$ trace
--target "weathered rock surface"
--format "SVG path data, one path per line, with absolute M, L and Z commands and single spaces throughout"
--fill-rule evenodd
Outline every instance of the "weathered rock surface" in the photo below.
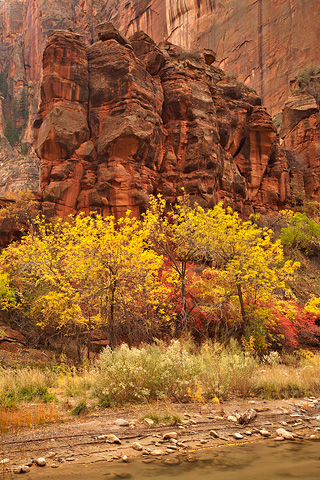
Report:
M 254 2 L 234 0 L 224 0 L 217 2 L 213 0 L 186 0 L 182 1 L 170 0 L 110 0 L 108 4 L 107 19 L 113 22 L 127 37 L 139 30 L 143 30 L 157 42 L 167 40 L 188 50 L 196 51 L 202 48 L 210 48 L 217 52 L 217 59 L 220 67 L 235 74 L 239 79 L 258 91 L 269 111 L 273 114 L 279 111 L 289 94 L 289 80 L 299 71 L 305 67 L 319 63 L 318 42 L 320 35 L 320 23 L 315 20 L 320 15 L 320 3 L 316 0 L 297 0 L 293 3 L 289 0 L 258 1 Z
M 282 113 L 283 120 L 281 129 L 282 145 L 286 150 L 290 162 L 291 176 L 291 183 L 295 190 L 300 192 L 298 200 L 301 201 L 306 196 L 320 201 L 320 117 L 319 108 L 314 97 L 309 94 L 301 92 L 291 96 L 286 103 Z
M 28 189 L 33 190 L 39 190 L 39 158 L 32 149 L 26 156 L 18 154 L 10 145 L 6 137 L 0 135 L 0 196 L 5 196 L 7 192 L 15 192 Z
M 155 43 L 149 39 L 144 44 L 131 37 L 144 29 L 157 43 L 167 40 L 192 51 L 201 51 L 205 64 L 209 65 L 216 60 L 216 65 L 233 73 L 248 86 L 255 88 L 263 99 L 263 103 L 272 114 L 279 112 L 289 93 L 289 80 L 304 67 L 318 63 L 318 39 L 320 35 L 320 25 L 315 19 L 319 17 L 320 3 L 316 0 L 297 0 L 293 3 L 289 0 L 258 1 L 253 3 L 248 1 L 224 0 L 217 2 L 210 0 L 185 0 L 181 2 L 169 0 L 86 0 L 67 2 L 60 0 L 0 0 L 0 72 L 6 80 L 8 92 L 4 95 L 5 119 L 9 116 L 14 99 L 19 100 L 22 90 L 27 91 L 28 115 L 15 152 L 15 158 L 21 158 L 20 146 L 24 143 L 31 145 L 33 136 L 33 123 L 38 110 L 40 95 L 40 81 L 42 70 L 42 55 L 48 41 L 48 36 L 56 29 L 70 29 L 83 35 L 88 46 L 99 38 L 103 41 L 114 39 L 125 47 L 128 37 L 137 56 L 144 62 L 146 70 L 154 76 L 162 65 L 163 57 Z M 95 32 L 94 26 L 105 20 L 111 21 L 121 30 L 117 33 Z M 39 184 L 26 173 L 15 189 L 26 188 L 37 189 Z M 277 190 L 276 182 L 270 174 L 260 191 Z M 35 157 L 31 155 L 34 165 L 21 163 L 21 168 L 37 168 Z M 265 160 L 261 157 L 259 169 L 263 172 Z M 0 136 L 4 124 L 0 119 Z M 246 171 L 247 176 L 251 175 L 250 171 Z
M 190 54 L 168 42 L 157 45 L 143 32 L 136 33 L 130 40 L 125 39 L 112 25 L 99 26 L 100 40 L 87 47 L 79 35 L 69 32 L 56 32 L 50 38 L 44 54 L 40 112 L 35 124 L 36 139 L 35 146 L 41 161 L 41 185 L 44 211 L 61 215 L 83 211 L 87 213 L 93 210 L 106 215 L 112 213 L 118 218 L 129 208 L 135 216 L 146 209 L 149 195 L 162 193 L 168 201 L 175 201 L 182 188 L 204 206 L 214 206 L 220 199 L 240 210 L 258 208 L 266 204 L 276 207 L 284 203 L 288 193 L 288 175 L 286 157 L 280 152 L 275 128 L 268 113 L 260 104 L 260 99 L 254 91 L 235 81 L 230 81 L 222 70 L 209 64 L 208 54 Z

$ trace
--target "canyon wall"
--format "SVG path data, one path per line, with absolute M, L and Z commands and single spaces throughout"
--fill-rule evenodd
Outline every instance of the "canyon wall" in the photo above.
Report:
M 280 150 L 276 130 L 270 117 L 255 91 L 230 78 L 219 68 L 213 65 L 215 53 L 207 49 L 197 54 L 191 54 L 167 41 L 158 46 L 145 33 L 140 32 L 127 39 L 110 24 L 103 24 L 98 27 L 99 40 L 88 47 L 80 35 L 69 32 L 57 32 L 49 37 L 49 43 L 44 53 L 40 111 L 35 124 L 36 139 L 35 148 L 41 160 L 40 171 L 44 213 L 63 215 L 83 211 L 122 216 L 128 208 L 137 216 L 146 209 L 149 194 L 162 193 L 168 201 L 174 202 L 183 189 L 203 206 L 211 207 L 221 200 L 244 213 L 263 210 L 265 206 L 276 208 L 284 204 L 289 194 L 289 180 L 286 156 Z
M 217 60 L 220 67 L 236 75 L 238 79 L 256 90 L 271 114 L 279 113 L 290 92 L 289 81 L 301 69 L 320 62 L 318 44 L 320 36 L 320 4 L 318 0 L 219 0 L 108 0 L 107 5 L 107 19 L 113 22 L 126 35 L 131 35 L 138 30 L 144 30 L 157 42 L 165 39 L 188 50 L 195 51 L 207 47 L 217 52 Z
M 125 36 L 130 37 L 142 28 L 157 42 L 169 41 L 193 52 L 208 48 L 217 52 L 215 65 L 236 74 L 248 87 L 254 87 L 271 113 L 280 111 L 289 93 L 289 79 L 304 67 L 319 62 L 318 46 L 319 32 L 319 2 L 315 0 L 259 0 L 255 1 L 243 0 L 127 0 L 84 0 L 69 2 L 61 0 L 0 0 L 0 196 L 8 191 L 29 188 L 36 191 L 39 187 L 39 159 L 32 146 L 34 131 L 33 125 L 40 105 L 40 84 L 42 72 L 42 55 L 52 31 L 69 29 L 71 33 L 81 32 L 86 49 L 97 41 L 98 37 L 94 27 L 102 20 L 112 20 Z M 254 115 L 242 108 L 238 90 L 244 91 L 230 75 L 225 75 L 224 80 L 230 95 L 236 95 L 237 106 L 220 107 L 224 94 L 221 86 L 216 87 L 219 94 L 215 100 L 215 110 L 204 113 L 210 117 L 209 122 L 219 123 L 217 144 L 236 158 L 232 160 L 246 184 L 246 194 L 241 198 L 261 201 L 264 189 L 269 192 L 264 198 L 270 198 L 271 184 L 278 182 L 279 173 L 270 175 L 270 158 L 274 158 L 268 149 L 275 132 L 271 125 L 265 128 L 264 138 L 270 137 L 261 150 L 260 141 L 264 142 L 260 127 L 255 127 Z M 171 81 L 161 77 L 161 92 L 164 97 L 160 130 L 149 135 L 165 139 L 165 160 L 161 167 L 153 167 L 161 173 L 157 181 L 165 184 L 169 196 L 169 184 L 163 177 L 170 177 L 170 170 L 180 158 L 189 163 L 193 154 L 197 163 L 198 150 L 192 146 L 195 137 L 182 133 L 187 119 L 176 118 L 171 106 L 167 112 L 167 86 Z M 234 150 L 226 132 L 235 128 L 227 122 L 234 122 L 242 117 L 242 130 L 251 134 L 251 140 L 244 140 L 244 133 L 239 134 L 241 145 L 235 141 L 239 151 Z M 293 133 L 283 132 L 283 146 L 287 149 L 306 150 Z M 104 121 L 97 113 L 93 124 L 91 119 L 86 128 L 95 130 L 104 129 Z M 227 173 L 218 176 L 222 191 L 227 191 Z M 300 139 L 304 136 L 303 126 L 310 130 L 305 120 L 295 131 Z M 274 195 L 277 200 L 286 196 L 282 180 L 281 195 L 277 184 Z M 154 82 L 158 81 L 151 62 L 146 68 Z M 308 194 L 315 195 L 311 180 L 306 182 Z M 255 129 L 260 130 L 255 153 L 252 144 L 253 138 L 258 136 Z M 193 87 L 188 101 L 198 103 Z M 41 186 L 46 189 L 46 174 L 42 169 Z M 317 133 L 313 136 L 314 151 L 318 152 Z M 152 182 L 148 177 L 146 192 L 153 191 Z M 260 156 L 259 165 L 252 167 L 255 155 Z M 144 153 L 144 162 L 148 158 L 157 153 Z M 10 124 L 13 120 L 15 129 L 10 137 Z M 207 155 L 211 166 L 211 154 L 220 155 L 214 150 Z M 80 204 L 92 204 L 91 200 L 79 200 Z M 181 77 L 176 72 L 171 84 Z M 41 154 L 41 161 L 52 161 Z M 110 162 L 117 163 L 115 152 Z M 84 100 L 80 100 L 78 109 L 82 109 Z M 240 152 L 244 145 L 247 150 L 245 155 Z M 169 160 L 170 152 L 174 150 L 174 156 Z M 153 115 L 159 116 L 158 106 Z M 233 185 L 232 173 L 228 184 Z M 62 113 L 69 110 L 64 104 Z M 11 146 L 5 137 L 5 132 L 10 140 Z M 204 159 L 198 164 L 201 170 Z M 90 100 L 85 108 L 89 111 Z M 319 123 L 314 123 L 317 132 Z M 89 80 L 88 89 L 93 88 Z M 115 181 L 113 188 L 117 190 Z

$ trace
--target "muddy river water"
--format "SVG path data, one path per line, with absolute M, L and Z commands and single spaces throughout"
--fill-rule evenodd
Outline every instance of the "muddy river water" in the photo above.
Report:
M 218 448 L 202 451 L 190 452 L 186 455 L 166 456 L 162 460 L 149 457 L 143 461 L 137 458 L 131 460 L 127 463 L 109 462 L 100 462 L 92 464 L 64 464 L 56 469 L 44 469 L 35 475 L 31 473 L 24 476 L 24 478 L 48 480 L 113 480 L 121 479 L 142 480 L 264 480 L 288 480 L 292 479 L 307 480 L 320 480 L 320 440 L 301 441 L 297 440 L 290 442 L 273 442 Z

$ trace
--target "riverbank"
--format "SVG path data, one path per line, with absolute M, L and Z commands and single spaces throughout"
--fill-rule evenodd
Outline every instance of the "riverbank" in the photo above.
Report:
M 276 442 L 303 439 L 320 440 L 320 396 L 301 399 L 287 400 L 235 399 L 215 405 L 181 404 L 167 404 L 141 405 L 137 407 L 109 409 L 75 420 L 66 417 L 62 423 L 20 431 L 19 435 L 10 433 L 3 434 L 1 444 L 1 458 L 4 469 L 7 473 L 18 472 L 21 466 L 29 466 L 30 472 L 25 474 L 25 478 L 60 478 L 64 474 L 77 475 L 87 470 L 90 465 L 102 462 L 117 464 L 130 462 L 133 458 L 140 457 L 144 463 L 160 462 L 170 465 L 195 459 L 201 450 L 221 447 L 225 445 L 235 445 L 260 442 L 268 439 Z M 39 458 L 45 458 L 45 466 L 37 466 L 35 462 Z M 177 418 L 177 425 L 172 425 L 164 420 Z

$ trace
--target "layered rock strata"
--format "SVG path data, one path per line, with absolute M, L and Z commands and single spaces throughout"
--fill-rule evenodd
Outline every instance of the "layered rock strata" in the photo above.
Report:
M 149 194 L 162 193 L 169 201 L 175 201 L 183 188 L 205 206 L 211 206 L 221 199 L 242 211 L 262 208 L 263 204 L 277 207 L 285 202 L 288 194 L 288 173 L 286 157 L 279 149 L 277 135 L 270 116 L 260 104 L 260 99 L 254 91 L 229 78 L 222 70 L 212 65 L 215 55 L 209 49 L 197 54 L 191 54 L 168 42 L 157 45 L 144 32 L 137 32 L 128 40 L 109 24 L 99 26 L 99 41 L 87 47 L 79 35 L 68 32 L 56 32 L 50 38 L 44 56 L 40 111 L 36 124 L 36 149 L 41 161 L 41 183 L 44 211 L 60 215 L 82 211 L 98 211 L 105 215 L 112 213 L 119 218 L 128 208 L 137 215 L 146 209 Z

